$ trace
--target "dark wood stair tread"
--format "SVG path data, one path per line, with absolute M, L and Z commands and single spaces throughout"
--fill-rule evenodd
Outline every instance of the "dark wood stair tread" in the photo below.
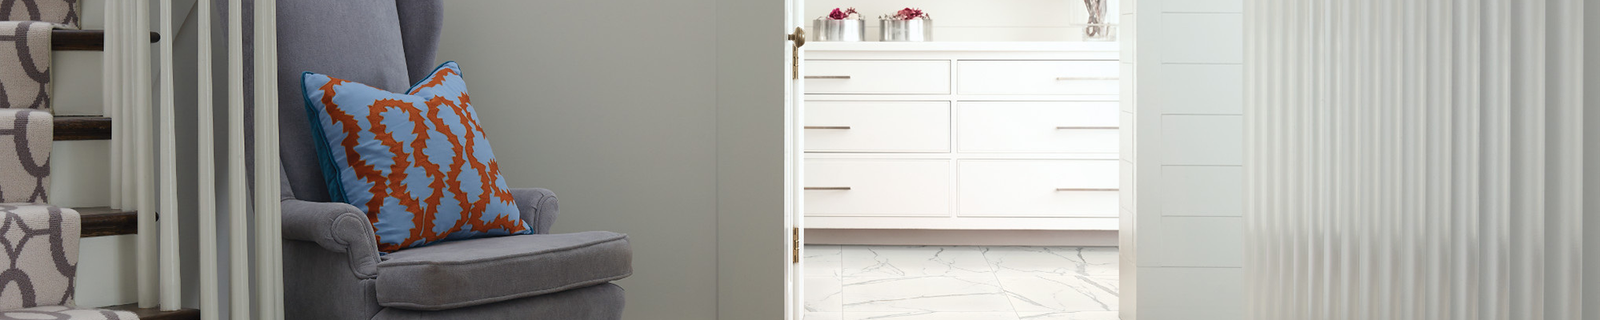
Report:
M 109 140 L 112 135 L 112 118 L 100 116 L 55 116 L 53 122 L 54 141 L 104 140 Z
M 81 232 L 80 236 L 85 238 L 92 237 L 137 234 L 138 228 L 137 212 L 132 210 L 119 210 L 105 207 L 72 208 L 80 213 L 81 221 Z
M 170 311 L 162 311 L 157 308 L 138 308 L 136 304 L 125 304 L 116 306 L 106 307 L 102 309 L 128 311 L 134 313 L 142 320 L 179 320 L 202 319 L 199 310 L 195 309 L 182 309 Z
M 51 39 L 51 44 L 52 50 L 61 51 L 104 51 L 105 33 L 103 30 L 52 30 Z M 157 32 L 150 32 L 150 38 L 152 43 L 159 41 L 161 37 Z

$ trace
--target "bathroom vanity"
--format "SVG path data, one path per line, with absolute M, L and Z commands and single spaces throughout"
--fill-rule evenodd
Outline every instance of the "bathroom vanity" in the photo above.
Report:
M 1118 229 L 1119 147 L 1124 120 L 1119 109 L 1119 45 L 1114 42 L 822 42 L 807 44 L 805 60 L 804 209 L 807 229 L 1065 230 L 1114 230 Z

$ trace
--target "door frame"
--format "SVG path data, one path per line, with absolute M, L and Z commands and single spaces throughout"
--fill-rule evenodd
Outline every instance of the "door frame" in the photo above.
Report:
M 791 151 L 804 144 L 793 136 L 793 128 L 799 119 L 795 106 L 788 103 L 800 98 L 787 81 L 791 76 L 787 70 L 789 44 L 784 38 L 801 19 L 801 13 L 790 13 L 803 5 L 803 0 L 716 0 L 715 13 L 716 26 L 717 140 L 717 219 L 717 267 L 716 280 L 718 319 L 774 319 L 773 314 L 783 314 L 783 319 L 796 320 L 803 312 L 802 269 L 790 260 L 794 241 L 790 236 L 799 214 L 793 179 L 798 179 L 800 159 Z M 1130 301 L 1134 291 L 1124 288 L 1122 301 Z M 1136 153 L 1137 149 L 1122 151 Z M 1126 280 L 1131 274 L 1124 271 Z

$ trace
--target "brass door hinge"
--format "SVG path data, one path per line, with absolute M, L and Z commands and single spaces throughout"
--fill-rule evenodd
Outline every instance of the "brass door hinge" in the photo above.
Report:
M 792 253 L 792 259 L 793 263 L 799 263 L 800 261 L 801 240 L 800 239 L 800 229 L 796 227 L 792 229 L 793 234 L 792 235 L 793 246 Z

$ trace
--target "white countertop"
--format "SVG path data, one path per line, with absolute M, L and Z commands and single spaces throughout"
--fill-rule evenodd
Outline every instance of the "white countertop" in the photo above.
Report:
M 1116 42 L 1008 42 L 881 42 L 874 41 L 854 42 L 833 42 L 811 41 L 805 44 L 803 48 L 808 51 L 958 51 L 1061 51 L 1116 52 L 1120 50 L 1120 43 Z

